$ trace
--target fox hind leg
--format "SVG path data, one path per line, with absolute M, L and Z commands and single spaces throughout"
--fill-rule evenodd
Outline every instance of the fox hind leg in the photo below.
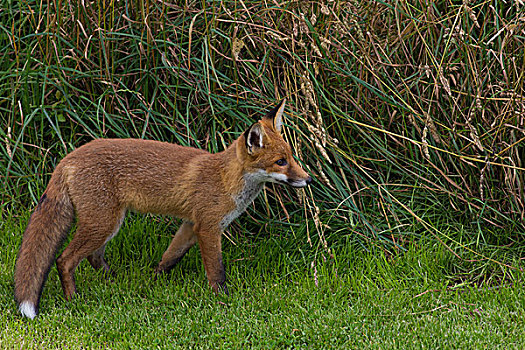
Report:
M 65 297 L 69 300 L 73 297 L 76 292 L 76 286 L 74 276 L 74 271 L 82 260 L 87 257 L 92 266 L 96 269 L 101 267 L 109 271 L 109 267 L 103 257 L 105 245 L 118 231 L 123 220 L 125 212 L 120 211 L 114 215 L 107 215 L 104 217 L 98 217 L 95 222 L 91 216 L 86 218 L 79 213 L 78 216 L 77 230 L 72 240 L 56 261 L 60 279 Z
M 104 269 L 103 270 L 104 272 L 110 275 L 114 275 L 113 274 L 111 270 L 104 257 L 105 250 L 106 244 L 104 244 L 104 245 L 95 251 L 90 255 L 87 258 L 92 267 L 96 270 Z
M 110 274 L 108 275 L 113 275 L 113 272 L 111 270 L 104 257 L 106 245 L 118 232 L 124 220 L 125 216 L 125 211 L 123 211 L 117 216 L 120 216 L 116 225 L 111 235 L 107 238 L 105 243 L 101 247 L 96 250 L 90 255 L 87 258 L 92 267 L 96 270 L 103 269 L 105 273 Z

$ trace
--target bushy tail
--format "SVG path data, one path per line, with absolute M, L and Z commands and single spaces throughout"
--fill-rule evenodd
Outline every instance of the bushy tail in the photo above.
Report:
M 21 313 L 25 316 L 33 319 L 37 314 L 40 297 L 51 266 L 55 259 L 55 254 L 68 234 L 74 217 L 74 209 L 67 192 L 65 183 L 60 169 L 56 169 L 47 188 L 30 218 L 28 225 L 24 233 L 22 243 L 17 258 L 14 277 L 15 287 L 14 294 Z

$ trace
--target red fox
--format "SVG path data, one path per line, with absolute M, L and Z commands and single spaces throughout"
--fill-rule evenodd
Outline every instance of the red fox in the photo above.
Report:
M 32 319 L 37 315 L 42 290 L 56 253 L 66 238 L 76 214 L 77 230 L 70 243 L 55 261 L 65 297 L 70 300 L 76 292 L 74 270 L 85 257 L 95 269 L 110 271 L 104 257 L 105 245 L 117 234 L 128 209 L 144 213 L 163 214 L 181 218 L 183 222 L 154 272 L 161 273 L 169 271 L 194 244 L 198 243 L 209 284 L 215 292 L 225 291 L 225 272 L 222 260 L 221 239 L 223 230 L 246 209 L 259 193 L 267 181 L 303 188 L 313 180 L 295 161 L 290 147 L 281 136 L 282 118 L 285 105 L 284 101 L 248 129 L 224 151 L 214 154 L 199 149 L 161 142 L 135 139 L 98 139 L 80 147 L 69 154 L 58 164 L 43 195 L 31 216 L 23 237 L 15 268 L 15 297 L 22 315 Z

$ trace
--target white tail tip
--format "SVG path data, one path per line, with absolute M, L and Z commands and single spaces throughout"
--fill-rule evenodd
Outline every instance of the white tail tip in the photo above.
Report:
M 34 304 L 29 301 L 25 301 L 20 304 L 19 309 L 23 316 L 33 319 L 36 317 L 36 310 Z

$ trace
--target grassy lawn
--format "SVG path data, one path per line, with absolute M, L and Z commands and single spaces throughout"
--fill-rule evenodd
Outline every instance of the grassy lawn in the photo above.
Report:
M 295 227 L 277 224 L 257 234 L 235 237 L 236 246 L 228 242 L 224 250 L 230 289 L 230 296 L 216 296 L 208 288 L 198 249 L 193 249 L 169 275 L 153 280 L 152 272 L 168 242 L 173 225 L 161 218 L 129 218 L 118 236 L 108 245 L 107 257 L 116 274 L 111 282 L 83 261 L 76 274 L 80 294 L 73 302 L 64 301 L 55 267 L 51 272 L 42 297 L 40 315 L 33 321 L 21 319 L 12 296 L 12 273 L 17 250 L 26 219 L 10 219 L 2 224 L 0 262 L 0 322 L 5 325 L 0 332 L 0 342 L 3 348 L 248 348 L 490 348 L 523 348 L 523 336 L 525 300 L 523 289 L 519 284 L 489 288 L 480 288 L 453 283 L 447 275 L 453 256 L 439 244 L 429 243 L 390 258 L 374 247 L 367 252 L 354 249 L 349 237 L 334 237 L 333 258 L 322 259 L 329 255 L 294 236 Z

